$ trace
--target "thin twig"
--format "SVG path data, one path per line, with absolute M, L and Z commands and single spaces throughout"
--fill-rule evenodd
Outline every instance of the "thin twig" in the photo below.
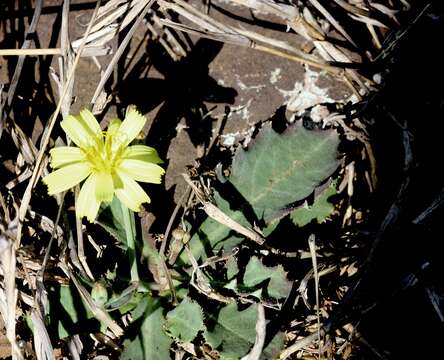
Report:
M 90 294 L 82 285 L 76 277 L 72 272 L 67 264 L 61 261 L 59 264 L 60 267 L 65 273 L 73 282 L 85 304 L 92 312 L 97 319 L 102 322 L 118 337 L 123 335 L 123 330 L 110 316 L 104 309 L 96 304 L 92 298 Z
M 84 248 L 84 241 L 82 223 L 82 219 L 77 216 L 75 216 L 76 227 L 77 243 L 77 248 L 78 258 L 85 272 L 88 276 L 90 280 L 95 281 L 94 277 L 87 263 Z M 78 184 L 75 188 L 75 202 L 77 202 L 79 193 L 79 186 Z
M 311 234 L 308 240 L 309 247 L 311 255 L 313 270 L 314 279 L 315 285 L 315 292 L 316 310 L 317 320 L 318 350 L 318 358 L 321 359 L 321 336 L 320 331 L 321 327 L 320 316 L 319 290 L 319 281 L 316 250 L 315 239 L 315 235 Z
M 61 49 L 59 48 L 49 48 L 29 49 L 25 49 L 21 48 L 23 49 L 0 49 L 0 56 L 35 56 L 56 55 L 61 55 L 62 53 Z
M 264 244 L 265 240 L 263 237 L 254 231 L 245 227 L 234 220 L 222 211 L 216 206 L 210 202 L 206 200 L 202 192 L 191 180 L 188 175 L 183 173 L 182 175 L 187 183 L 190 185 L 196 196 L 203 206 L 203 209 L 207 214 L 209 216 L 218 222 L 241 234 L 260 245 Z
M 258 314 L 256 322 L 256 338 L 253 347 L 249 353 L 240 360 L 259 360 L 261 356 L 265 341 L 266 333 L 266 323 L 264 307 L 261 303 L 257 303 L 257 314 Z
M 344 72 L 341 68 L 326 64 L 324 64 L 294 55 L 288 54 L 278 50 L 268 47 L 256 44 L 252 47 L 255 49 L 262 52 L 278 56 L 301 64 L 305 64 L 331 73 L 335 75 L 340 75 Z
M 191 188 L 192 187 L 188 186 L 184 192 L 178 202 L 171 216 L 164 234 L 162 243 L 159 252 L 160 256 L 164 256 L 166 247 L 168 240 L 169 235 L 171 231 L 172 226 L 179 210 L 182 206 L 183 202 L 188 195 L 189 197 L 189 192 Z
M 326 19 L 349 41 L 353 46 L 357 48 L 356 44 L 351 37 L 346 31 L 336 20 L 322 4 L 320 4 L 318 0 L 309 0 L 316 9 L 325 16 Z
M 318 333 L 314 333 L 302 339 L 297 341 L 293 344 L 287 348 L 283 350 L 280 354 L 279 359 L 282 360 L 286 359 L 291 355 L 296 352 L 308 346 L 314 342 L 319 338 Z M 325 335 L 325 330 L 321 329 L 320 330 L 320 335 L 323 336 Z

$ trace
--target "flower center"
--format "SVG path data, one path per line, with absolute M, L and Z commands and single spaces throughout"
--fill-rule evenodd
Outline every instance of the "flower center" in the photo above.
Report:
M 82 147 L 82 148 L 91 167 L 95 172 L 113 174 L 115 168 L 119 165 L 122 158 L 123 149 L 122 142 L 117 140 L 115 134 L 104 132 L 95 138 L 93 144 Z

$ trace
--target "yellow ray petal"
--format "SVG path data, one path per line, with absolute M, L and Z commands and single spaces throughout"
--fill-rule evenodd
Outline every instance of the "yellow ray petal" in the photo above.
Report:
M 94 134 L 101 133 L 102 131 L 100 125 L 95 117 L 92 113 L 92 112 L 85 108 L 80 111 L 80 116 L 83 120 L 88 129 Z
M 90 166 L 86 163 L 81 162 L 68 165 L 55 171 L 48 175 L 43 178 L 43 182 L 48 186 L 48 194 L 51 195 L 59 193 L 69 189 L 79 183 L 87 177 L 91 172 Z
M 119 169 L 136 181 L 148 182 L 157 184 L 161 183 L 161 177 L 165 172 L 160 166 L 152 163 L 138 160 L 125 159 L 119 164 Z
M 131 141 L 135 139 L 143 128 L 146 122 L 146 118 L 142 114 L 136 110 L 130 110 L 127 114 L 124 120 L 120 126 L 118 133 L 116 136 L 124 139 L 123 144 L 124 146 L 128 145 Z
M 150 199 L 149 197 L 138 183 L 123 173 L 119 172 L 117 173 L 118 179 L 115 181 L 119 183 L 119 186 L 116 185 L 115 193 L 119 200 L 123 203 L 130 209 L 136 212 L 140 210 L 140 205 L 145 202 L 149 203 Z
M 100 128 L 91 124 L 90 125 L 91 119 L 88 120 L 88 122 L 81 116 L 68 115 L 61 123 L 61 126 L 65 132 L 72 140 L 77 146 L 82 147 L 94 145 L 101 139 L 102 135 Z M 97 120 L 96 123 L 98 125 Z
M 60 147 L 53 148 L 50 150 L 51 160 L 51 168 L 57 168 L 71 164 L 76 162 L 80 162 L 85 160 L 85 156 L 81 149 L 77 147 L 60 146 Z
M 107 129 L 107 133 L 113 136 L 116 134 L 119 129 L 122 122 L 121 120 L 117 118 L 113 118 L 110 122 Z
M 96 177 L 91 174 L 84 183 L 81 189 L 78 197 L 76 201 L 76 216 L 79 218 L 86 217 L 89 222 L 94 222 L 98 212 L 101 203 L 96 197 Z
M 124 143 L 125 139 L 126 138 L 122 137 L 118 138 L 120 133 L 119 134 L 119 129 L 122 122 L 119 118 L 115 118 L 110 121 L 110 122 L 107 129 L 105 140 L 105 147 L 108 151 L 113 152 L 117 151 L 121 144 Z
M 102 172 L 97 173 L 93 173 L 93 175 L 96 179 L 96 186 L 95 195 L 98 201 L 111 202 L 113 198 L 114 190 L 113 179 L 110 173 Z
M 159 157 L 157 152 L 154 148 L 143 145 L 133 145 L 126 148 L 122 158 L 145 161 L 158 164 L 163 162 Z

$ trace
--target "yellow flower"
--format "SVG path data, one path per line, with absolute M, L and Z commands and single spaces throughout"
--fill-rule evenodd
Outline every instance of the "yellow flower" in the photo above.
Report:
M 76 205 L 76 213 L 79 218 L 85 217 L 92 223 L 96 218 L 101 202 L 111 202 L 115 194 L 120 201 L 130 209 L 139 212 L 141 203 L 150 202 L 150 198 L 136 181 L 160 184 L 164 170 L 157 164 L 162 163 L 155 149 L 144 145 L 138 145 L 128 146 L 141 131 L 146 121 L 145 117 L 135 110 L 130 110 L 122 123 L 119 119 L 113 119 L 108 127 L 107 132 L 103 132 L 93 114 L 89 110 L 83 109 L 78 116 L 70 115 L 60 123 L 64 131 L 78 147 L 70 146 L 57 147 L 50 150 L 51 160 L 51 167 L 57 170 L 44 177 L 43 181 L 48 187 L 48 193 L 52 195 L 65 191 L 85 180 L 78 197 Z

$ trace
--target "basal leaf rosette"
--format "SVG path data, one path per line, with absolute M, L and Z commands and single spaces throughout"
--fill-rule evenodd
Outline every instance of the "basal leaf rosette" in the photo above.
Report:
M 44 177 L 43 181 L 48 187 L 48 193 L 52 195 L 65 191 L 85 180 L 81 188 L 76 204 L 76 214 L 79 218 L 86 217 L 88 221 L 93 222 L 97 215 L 101 202 L 112 202 L 114 195 L 125 205 L 133 211 L 139 211 L 142 203 L 150 203 L 150 198 L 138 183 L 142 182 L 159 184 L 165 171 L 157 164 L 163 163 L 155 149 L 144 145 L 129 145 L 141 131 L 147 119 L 135 110 L 130 110 L 123 121 L 117 118 L 112 120 L 109 125 L 107 131 L 102 131 L 99 124 L 93 114 L 85 108 L 76 116 L 70 115 L 61 122 L 62 128 L 76 146 L 63 146 L 50 149 L 51 160 L 50 165 L 55 171 Z

